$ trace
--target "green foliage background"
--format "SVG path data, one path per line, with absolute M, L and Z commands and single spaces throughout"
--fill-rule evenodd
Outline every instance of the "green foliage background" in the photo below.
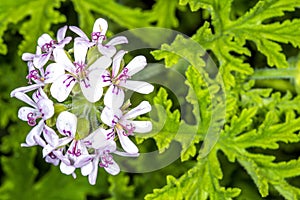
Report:
M 0 140 L 0 200 L 57 199 L 75 200 L 88 199 L 206 199 L 214 200 L 233 199 L 300 199 L 300 138 L 299 134 L 300 126 L 300 58 L 299 54 L 300 42 L 300 0 L 262 0 L 258 1 L 234 0 L 167 0 L 144 1 L 125 0 L 17 0 L 0 2 Z M 154 136 L 137 140 L 141 149 L 145 151 L 155 148 L 162 152 L 169 148 L 177 128 L 182 125 L 188 130 L 197 130 L 196 136 L 188 146 L 184 137 L 174 139 L 182 148 L 181 157 L 170 165 L 157 171 L 141 174 L 122 173 L 116 176 L 110 176 L 100 169 L 96 186 L 90 186 L 86 178 L 79 175 L 77 179 L 61 174 L 58 168 L 50 166 L 44 162 L 39 148 L 19 148 L 29 130 L 27 124 L 17 119 L 17 112 L 22 103 L 9 97 L 9 93 L 15 88 L 26 84 L 27 66 L 21 59 L 21 54 L 25 52 L 34 52 L 37 39 L 42 33 L 55 33 L 57 28 L 65 24 L 79 26 L 87 33 L 91 31 L 94 21 L 98 17 L 107 18 L 112 35 L 124 30 L 149 26 L 169 28 L 179 31 L 193 38 L 211 55 L 218 67 L 223 80 L 226 99 L 225 125 L 220 129 L 220 138 L 207 156 L 202 157 L 200 148 L 209 125 L 210 118 L 222 105 L 212 105 L 211 98 L 217 97 L 220 88 L 217 82 L 211 81 L 211 89 L 207 88 L 200 71 L 206 66 L 202 54 L 184 46 L 186 39 L 178 36 L 172 44 L 161 45 L 161 50 L 152 51 L 152 60 L 163 61 L 169 68 L 176 67 L 185 75 L 188 88 L 195 91 L 196 96 L 188 94 L 186 98 L 192 108 L 192 112 L 200 122 L 198 128 L 182 120 L 175 98 L 163 88 L 156 88 L 154 96 L 146 97 L 154 103 L 162 105 L 167 115 L 167 120 L 162 130 Z M 174 53 L 189 58 L 196 57 L 196 61 L 189 66 L 183 65 Z

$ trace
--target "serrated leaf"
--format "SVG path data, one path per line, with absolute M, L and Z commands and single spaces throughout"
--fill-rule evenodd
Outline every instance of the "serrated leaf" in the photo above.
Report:
M 129 176 L 124 174 L 125 173 L 121 173 L 116 176 L 110 176 L 108 179 L 110 184 L 109 191 L 111 195 L 111 198 L 109 198 L 110 200 L 129 199 L 134 199 L 134 188 L 131 184 L 129 187 Z
M 12 23 L 16 24 L 30 15 L 30 18 L 22 23 L 19 31 L 23 35 L 24 39 L 19 47 L 19 52 L 21 53 L 34 51 L 37 44 L 37 39 L 41 34 L 45 32 L 49 33 L 49 30 L 52 24 L 55 24 L 66 21 L 65 16 L 61 14 L 55 9 L 60 7 L 61 0 L 54 0 L 56 1 L 48 0 L 43 0 L 39 1 L 33 0 L 29 1 L 20 0 L 16 1 L 1 1 L 0 6 L 0 19 L 1 23 L 0 30 L 0 34 L 1 38 L 0 43 L 0 54 L 7 54 L 7 49 L 6 45 L 4 45 L 2 37 L 4 32 L 7 28 L 8 24 Z

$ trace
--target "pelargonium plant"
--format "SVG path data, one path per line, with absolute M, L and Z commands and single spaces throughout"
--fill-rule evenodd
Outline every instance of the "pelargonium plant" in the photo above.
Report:
M 148 112 L 152 109 L 148 101 L 143 101 L 137 106 L 130 109 L 130 99 L 125 100 L 125 94 L 128 89 L 143 94 L 147 94 L 153 91 L 153 86 L 147 82 L 130 80 L 132 76 L 147 66 L 146 57 L 140 55 L 135 57 L 125 66 L 123 58 L 127 52 L 123 50 L 117 50 L 116 46 L 128 42 L 127 38 L 123 36 L 116 37 L 108 41 L 105 35 L 109 26 L 105 19 L 100 18 L 95 21 L 90 39 L 80 28 L 73 26 L 64 26 L 58 30 L 56 39 L 45 33 L 37 41 L 36 53 L 24 53 L 22 59 L 27 62 L 28 70 L 28 85 L 17 88 L 11 92 L 11 96 L 17 98 L 29 105 L 21 107 L 18 112 L 18 117 L 32 127 L 26 138 L 25 142 L 21 146 L 26 147 L 41 146 L 45 161 L 59 167 L 62 173 L 76 177 L 75 169 L 80 169 L 82 175 L 87 176 L 90 183 L 95 185 L 99 166 L 103 168 L 109 173 L 115 175 L 120 172 L 120 168 L 113 158 L 114 153 L 120 156 L 139 157 L 139 150 L 130 138 L 135 133 L 143 133 L 151 131 L 152 125 L 150 121 L 139 121 L 133 119 Z M 68 29 L 75 34 L 75 38 L 66 35 Z M 121 145 L 116 145 L 118 140 Z

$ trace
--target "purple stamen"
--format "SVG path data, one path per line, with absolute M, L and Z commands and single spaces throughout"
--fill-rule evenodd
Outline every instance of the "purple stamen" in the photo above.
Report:
M 107 134 L 107 140 L 108 140 L 115 137 L 115 132 L 113 128 L 112 131 Z
M 27 116 L 28 122 L 28 124 L 31 126 L 35 126 L 36 124 L 36 120 L 37 118 L 35 114 L 31 112 L 30 113 L 29 112 Z
M 98 38 L 102 38 L 104 41 L 106 38 L 106 36 L 105 35 L 101 35 L 101 32 L 92 32 L 91 37 L 92 37 L 92 41 L 96 42 L 100 39 Z
M 106 74 L 108 75 L 103 75 L 101 76 L 103 80 L 103 82 L 111 82 L 111 78 L 110 75 Z
M 68 153 L 77 157 L 79 157 L 81 155 L 81 151 L 82 150 L 78 149 L 77 148 L 78 141 L 76 141 L 74 146 L 72 150 L 73 151 L 68 150 Z
M 69 135 L 67 136 L 71 137 L 71 131 L 69 130 L 63 130 L 63 133 Z
M 45 43 L 41 48 L 43 52 L 50 53 L 48 52 L 52 51 L 54 44 L 56 44 L 56 41 L 55 40 L 51 40 L 49 43 Z
M 33 79 L 34 80 L 38 80 L 39 79 L 40 81 L 40 76 L 38 70 L 34 69 L 36 70 L 31 70 L 27 76 L 26 77 L 27 80 L 28 78 L 29 82 L 27 83 L 31 84 L 32 83 L 31 80 Z
M 72 75 L 68 76 L 68 78 L 63 81 L 63 84 L 65 84 L 67 80 L 72 79 L 69 81 L 70 82 L 65 85 L 68 87 L 69 87 L 72 82 L 77 80 L 72 76 L 70 76 Z
M 105 167 L 105 168 L 109 166 L 111 164 L 113 164 L 112 159 L 113 161 L 113 157 L 109 154 L 110 152 L 109 150 L 105 150 L 104 152 L 103 150 L 103 155 L 101 157 L 101 162 L 99 164 L 100 167 Z
M 131 77 L 127 74 L 128 72 L 128 68 L 124 68 L 121 74 L 119 75 L 118 80 L 123 81 L 125 81 L 129 78 Z

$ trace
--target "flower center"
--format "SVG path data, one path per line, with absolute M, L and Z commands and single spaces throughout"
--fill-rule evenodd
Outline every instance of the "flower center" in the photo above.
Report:
M 92 32 L 91 37 L 92 37 L 92 41 L 94 42 L 98 42 L 99 38 L 102 38 L 104 41 L 106 39 L 105 35 L 101 35 L 101 32 Z
M 27 114 L 27 117 L 28 123 L 30 126 L 34 126 L 36 125 L 36 121 L 38 118 L 42 118 L 44 115 L 43 113 L 39 112 L 31 112 Z M 40 111 L 42 111 L 41 108 Z
M 113 159 L 112 155 L 108 154 L 111 152 L 109 150 L 105 150 L 101 156 L 101 162 L 99 164 L 100 167 L 105 167 L 105 168 L 109 166 L 111 164 L 113 164 Z
M 73 148 L 71 149 L 73 150 L 68 150 L 68 153 L 74 156 L 79 157 L 81 154 L 81 150 L 77 148 L 78 141 L 76 141 Z
M 76 71 L 75 71 L 77 75 L 77 76 L 79 79 L 79 81 L 83 82 L 86 88 L 90 87 L 89 80 L 86 68 L 86 64 L 85 64 L 81 62 L 75 62 L 74 64 L 76 67 Z
M 52 51 L 54 46 L 56 43 L 56 41 L 54 40 L 52 40 L 48 43 L 46 43 L 41 47 L 42 51 L 48 53 Z
M 30 84 L 32 84 L 32 82 L 30 81 L 34 80 L 38 80 L 42 82 L 46 79 L 45 78 L 40 76 L 39 71 L 35 69 L 36 70 L 31 70 L 27 76 L 26 75 L 26 79 L 30 80 L 27 82 Z

